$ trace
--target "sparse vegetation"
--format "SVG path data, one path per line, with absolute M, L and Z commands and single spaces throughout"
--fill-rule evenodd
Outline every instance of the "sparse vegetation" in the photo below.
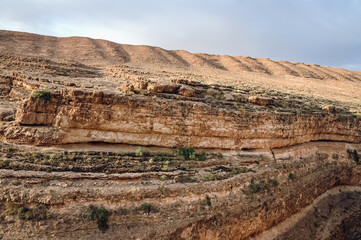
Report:
M 194 148 L 180 148 L 178 152 L 178 155 L 182 157 L 185 160 L 192 160 L 205 161 L 207 158 L 207 154 L 203 151 L 197 154 Z
M 249 186 L 249 189 L 251 193 L 257 193 L 261 191 L 262 190 L 262 186 L 261 184 L 256 182 L 253 180 L 252 180 Z
M 140 209 L 145 213 L 149 215 L 154 207 L 153 206 L 151 203 L 145 202 L 140 205 Z
M 272 179 L 271 181 L 274 186 L 279 186 L 279 181 L 276 179 Z
M 183 157 L 184 160 L 188 160 L 196 158 L 195 157 L 195 153 L 196 153 L 194 149 L 195 148 L 180 148 L 178 154 L 182 157 Z
M 206 202 L 209 207 L 212 207 L 211 199 L 207 194 L 206 196 Z
M 7 202 L 5 205 L 5 209 L 4 213 L 7 215 L 17 216 L 21 219 L 26 220 L 36 220 L 38 221 L 48 219 L 52 216 L 51 215 L 47 208 L 44 204 L 40 204 L 32 208 L 29 208 L 22 204 L 21 203 Z
M 359 164 L 360 160 L 358 153 L 356 149 L 354 149 L 352 154 L 353 154 L 354 161 Z
M 274 152 L 272 148 L 270 148 L 270 152 L 271 151 L 274 162 L 276 162 L 276 158 Z
M 135 153 L 136 153 L 137 157 L 138 156 L 144 157 L 149 156 L 149 152 L 146 148 L 142 147 L 138 147 Z
M 49 102 L 51 102 L 51 96 L 49 90 L 45 89 L 46 90 L 35 90 L 32 95 L 31 97 L 37 101 L 37 102 L 42 101 L 46 103 Z
M 289 173 L 288 178 L 292 180 L 296 178 L 296 175 L 293 173 Z
M 92 221 L 96 221 L 99 229 L 100 231 L 104 232 L 109 228 L 108 221 L 109 214 L 108 210 L 103 207 L 98 208 L 94 206 L 91 205 L 89 208 L 90 216 L 90 220 Z
M 204 177 L 204 181 L 213 181 L 221 179 L 214 173 L 210 173 L 208 174 Z

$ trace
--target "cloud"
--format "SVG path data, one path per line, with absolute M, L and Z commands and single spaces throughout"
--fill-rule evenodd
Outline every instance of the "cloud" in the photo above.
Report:
M 59 36 L 86 36 L 106 39 L 122 43 L 139 44 L 158 46 L 168 49 L 183 49 L 193 52 L 203 52 L 219 54 L 242 55 L 303 62 L 342 67 L 347 66 L 359 67 L 361 60 L 361 45 L 359 39 L 361 35 L 361 1 L 315 0 L 199 0 L 156 0 L 152 1 L 142 0 L 120 0 L 116 1 L 108 0 L 51 0 L 1 0 L 0 5 L 0 28 L 5 29 Z

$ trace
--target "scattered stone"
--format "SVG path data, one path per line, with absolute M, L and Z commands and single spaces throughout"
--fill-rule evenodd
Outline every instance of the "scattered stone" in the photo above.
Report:
M 336 111 L 336 110 L 335 106 L 329 105 L 325 106 L 321 109 L 324 111 L 330 113 L 335 113 Z
M 234 101 L 235 99 L 235 98 L 232 94 L 228 93 L 229 94 L 225 94 L 224 97 L 226 101 Z
M 220 94 L 220 92 L 219 91 L 212 88 L 208 88 L 210 89 L 207 89 L 206 93 L 209 95 L 214 96 L 216 96 Z
M 184 85 L 181 85 L 181 86 L 178 91 L 179 94 L 187 97 L 194 97 L 196 94 L 195 88 L 194 90 L 192 87 Z
M 274 100 L 270 98 L 255 96 L 250 96 L 248 99 L 249 102 L 257 105 L 266 106 L 274 104 Z
M 147 90 L 151 91 L 149 92 L 162 93 L 171 93 L 176 94 L 179 87 L 179 85 L 173 84 L 164 84 L 150 83 L 152 84 L 148 84 L 148 86 Z
M 143 80 L 135 80 L 134 82 L 133 80 L 134 89 L 137 90 L 143 90 L 147 89 L 148 85 L 148 82 L 147 82 Z
M 134 85 L 129 82 L 125 82 L 120 86 L 119 90 L 123 91 L 124 92 L 134 92 Z

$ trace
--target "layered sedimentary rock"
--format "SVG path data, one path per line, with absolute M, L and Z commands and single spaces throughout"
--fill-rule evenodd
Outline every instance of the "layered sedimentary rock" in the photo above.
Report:
M 361 135 L 361 97 L 360 72 L 314 65 L 241 57 L 194 54 L 183 51 L 169 51 L 155 47 L 122 45 L 106 41 L 83 38 L 58 38 L 5 31 L 0 32 L 0 239 L 9 239 L 226 239 L 358 239 L 360 235 L 360 203 L 361 171 L 360 167 Z
M 239 156 L 227 154 L 223 156 L 207 154 L 207 161 L 191 160 L 185 162 L 170 155 L 163 155 L 170 162 L 164 166 L 164 160 L 154 160 L 157 155 L 142 157 L 130 154 L 83 152 L 39 152 L 19 151 L 10 146 L 3 146 L 1 153 L 1 167 L 0 173 L 2 200 L 8 203 L 0 206 L 0 216 L 5 216 L 0 227 L 3 239 L 10 239 L 15 235 L 17 239 L 38 238 L 68 239 L 66 238 L 89 239 L 100 238 L 111 239 L 247 239 L 272 227 L 276 227 L 289 217 L 311 204 L 318 209 L 318 213 L 302 235 L 299 235 L 299 226 L 309 219 L 308 214 L 293 221 L 294 227 L 277 229 L 277 236 L 281 239 L 289 239 L 287 236 L 318 236 L 314 239 L 328 239 L 316 234 L 312 231 L 322 232 L 327 221 L 334 222 L 336 227 L 327 232 L 336 239 L 352 239 L 353 233 L 361 230 L 359 225 L 346 225 L 342 231 L 342 221 L 348 223 L 359 216 L 358 202 L 355 198 L 360 188 L 336 188 L 344 185 L 361 186 L 361 172 L 352 149 L 360 149 L 360 145 L 326 142 L 303 144 L 289 148 L 276 149 L 272 152 L 243 152 Z M 21 203 L 31 209 L 42 203 L 51 214 L 36 220 L 27 221 L 9 214 L 9 206 L 12 202 Z M 110 214 L 107 223 L 110 227 L 104 233 L 90 220 L 88 211 L 90 205 L 106 207 Z M 338 191 L 346 199 L 355 205 L 342 205 L 332 196 Z M 340 213 L 337 218 L 324 214 L 338 208 Z M 319 196 L 323 196 L 321 204 L 313 203 Z M 330 198 L 322 195 L 331 192 Z M 105 158 L 108 163 L 109 167 L 104 166 Z M 17 229 L 15 234 L 12 229 Z
M 55 127 L 59 130 L 58 137 L 46 142 L 39 140 L 33 140 L 37 144 L 73 143 L 92 142 L 125 143 L 145 145 L 154 145 L 168 147 L 186 147 L 232 149 L 271 148 L 286 146 L 317 140 L 344 141 L 357 143 L 361 141 L 361 123 L 359 118 L 349 117 L 341 118 L 336 115 L 321 113 L 298 113 L 242 112 L 232 109 L 213 107 L 201 101 L 181 101 L 156 97 L 110 93 L 76 90 L 63 90 L 57 93 L 51 93 L 51 98 L 47 101 L 31 97 L 23 102 L 17 112 L 16 120 L 19 124 L 29 126 L 33 125 L 40 126 Z M 11 140 L 11 133 L 6 136 Z

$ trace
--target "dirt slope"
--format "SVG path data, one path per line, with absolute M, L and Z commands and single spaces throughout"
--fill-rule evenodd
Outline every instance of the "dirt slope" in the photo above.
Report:
M 135 63 L 172 66 L 179 68 L 203 68 L 215 69 L 233 72 L 246 72 L 263 73 L 271 75 L 288 75 L 307 78 L 357 81 L 361 81 L 361 73 L 359 72 L 316 65 L 312 65 L 283 61 L 275 61 L 264 58 L 256 58 L 236 56 L 218 55 L 212 55 L 200 53 L 191 53 L 181 50 L 172 51 L 157 47 L 120 44 L 104 40 L 81 37 L 72 37 L 60 38 L 13 31 L 0 31 L 0 52 L 32 56 L 40 56 L 55 60 L 71 60 L 86 63 L 102 65 L 128 63 Z

